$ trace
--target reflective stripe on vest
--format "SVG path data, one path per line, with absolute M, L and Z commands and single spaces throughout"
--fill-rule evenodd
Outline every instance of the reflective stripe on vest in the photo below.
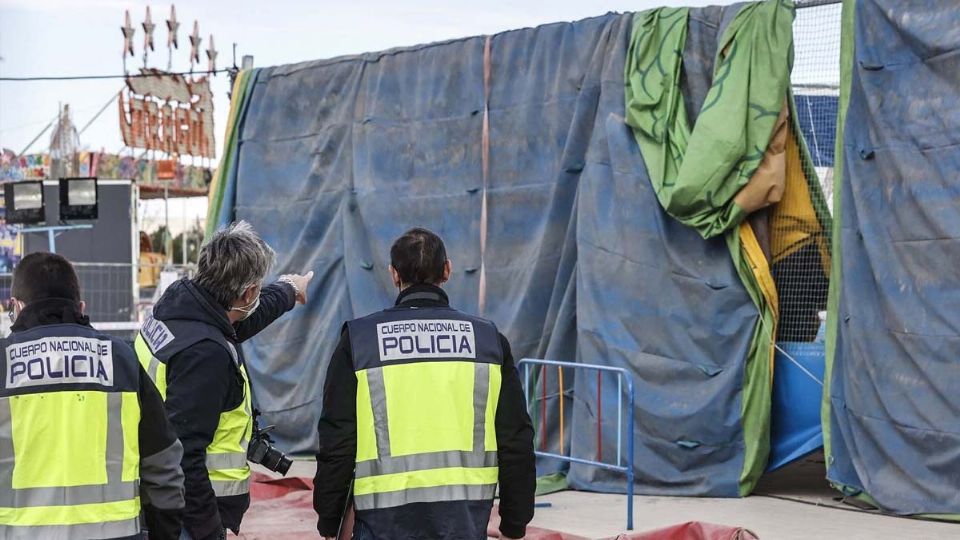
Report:
M 119 538 L 134 536 L 140 533 L 139 519 L 133 521 L 124 518 L 124 520 L 95 523 L 80 523 L 69 525 L 39 525 L 8 527 L 0 524 L 0 538 L 7 540 L 30 540 L 56 538 L 61 539 Z
M 249 493 L 250 466 L 247 462 L 247 449 L 252 430 L 251 391 L 245 366 L 239 364 L 239 359 L 233 344 L 228 342 L 231 354 L 242 375 L 244 396 L 240 405 L 234 409 L 221 413 L 217 429 L 212 442 L 207 448 L 206 461 L 209 477 L 216 495 L 221 497 Z
M 357 412 L 358 447 L 354 489 L 356 508 L 362 510 L 394 507 L 417 502 L 430 502 L 493 499 L 498 477 L 496 439 L 494 421 L 501 381 L 501 366 L 496 364 L 451 360 L 384 365 L 358 371 Z
M 249 479 L 245 479 L 243 480 L 211 480 L 211 484 L 217 497 L 224 497 L 237 495 L 241 495 L 249 493 Z M 249 478 L 249 468 L 247 475 Z
M 425 503 L 451 501 L 476 501 L 491 500 L 495 497 L 496 481 L 496 476 L 494 475 L 493 483 L 482 485 L 449 485 L 426 488 L 412 489 L 406 489 L 402 491 L 375 493 L 363 495 L 354 495 L 354 502 L 356 509 L 362 511 L 383 508 L 390 508 L 415 503 Z
M 142 334 L 138 333 L 134 343 L 134 348 L 139 362 L 155 385 L 163 399 L 166 399 L 167 384 L 166 379 L 166 364 L 162 362 L 154 356 Z
M 213 440 L 206 450 L 206 465 L 211 483 L 217 496 L 227 496 L 244 494 L 249 492 L 250 469 L 247 460 L 247 448 L 252 430 L 252 420 L 250 388 L 248 377 L 244 366 L 239 364 L 239 357 L 231 342 L 226 342 L 230 353 L 242 376 L 244 397 L 240 405 L 234 409 L 221 413 Z M 166 364 L 155 357 L 141 331 L 135 341 L 135 348 L 139 361 L 155 384 L 165 400 L 167 392 L 166 375 Z M 163 328 L 169 334 L 169 329 Z
M 77 538 L 129 536 L 139 533 L 140 501 L 138 491 L 139 463 L 138 435 L 140 416 L 139 402 L 136 392 L 111 392 L 73 390 L 15 395 L 0 398 L 0 538 Z

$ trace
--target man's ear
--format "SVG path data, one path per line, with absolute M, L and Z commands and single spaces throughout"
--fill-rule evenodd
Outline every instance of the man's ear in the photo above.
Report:
M 394 286 L 398 288 L 402 288 L 402 282 L 398 272 L 392 265 L 389 265 L 389 270 Z
M 449 259 L 447 259 L 444 264 L 444 268 L 443 272 L 442 283 L 446 283 L 449 280 L 453 270 L 452 261 Z
M 86 306 L 86 305 L 85 301 L 80 301 L 79 304 L 79 306 L 81 314 L 85 314 Z
M 241 297 L 242 304 L 241 305 L 245 306 L 253 303 L 259 293 L 258 288 L 260 287 L 257 284 L 251 285 L 245 289 Z

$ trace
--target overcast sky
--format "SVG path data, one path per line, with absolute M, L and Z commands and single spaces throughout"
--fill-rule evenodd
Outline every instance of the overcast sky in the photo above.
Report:
M 479 35 L 552 22 L 575 20 L 614 11 L 636 11 L 663 5 L 700 5 L 733 3 L 726 0 L 488 0 L 484 2 L 456 0 L 359 0 L 339 1 L 275 0 L 271 1 L 197 0 L 177 4 L 180 49 L 173 52 L 173 70 L 188 70 L 189 41 L 194 19 L 199 21 L 204 50 L 212 32 L 219 54 L 217 67 L 228 67 L 232 62 L 232 44 L 237 43 L 237 57 L 252 53 L 257 67 L 331 57 L 473 35 Z M 165 69 L 168 61 L 166 20 L 171 3 L 113 0 L 0 0 L 0 75 L 10 77 L 65 75 L 120 74 L 123 70 L 121 28 L 124 10 L 129 9 L 136 32 L 134 39 L 137 58 L 127 60 L 129 70 L 142 66 L 143 34 L 141 26 L 147 5 L 151 5 L 157 50 L 150 55 L 149 65 Z M 60 82 L 0 82 L 0 146 L 19 152 L 57 115 L 58 103 L 70 103 L 76 127 L 82 128 L 122 87 L 122 79 Z M 81 144 L 88 149 L 116 152 L 122 147 L 115 104 L 81 135 Z M 215 134 L 219 153 L 229 104 L 226 97 L 228 82 L 226 74 L 214 78 Z M 834 32 L 826 36 L 819 30 L 812 34 L 797 31 L 797 49 L 830 51 L 840 39 Z M 31 152 L 45 151 L 49 143 L 49 131 L 31 147 Z M 809 60 L 798 62 L 797 69 L 810 74 Z M 840 7 L 806 10 L 822 14 Z M 814 72 L 814 78 L 833 77 Z M 206 66 L 205 54 L 201 53 L 202 68 Z
M 660 5 L 703 5 L 730 2 L 698 0 L 610 0 L 589 2 L 581 0 L 489 0 L 485 2 L 450 0 L 252 1 L 208 0 L 177 3 L 180 49 L 174 51 L 173 69 L 188 70 L 189 34 L 195 19 L 199 21 L 204 50 L 212 33 L 219 53 L 218 68 L 232 64 L 232 43 L 237 43 L 238 55 L 254 54 L 256 66 L 283 64 L 500 31 L 558 21 L 574 20 L 613 11 L 639 10 Z M 0 0 L 0 74 L 7 76 L 118 74 L 123 72 L 121 27 L 124 10 L 129 8 L 136 31 L 134 40 L 137 58 L 128 60 L 129 70 L 142 66 L 143 34 L 141 26 L 147 5 L 151 5 L 157 51 L 150 55 L 150 66 L 165 68 L 168 60 L 165 20 L 169 14 L 170 3 L 112 0 Z M 79 129 L 122 87 L 122 80 L 59 82 L 0 82 L 0 146 L 19 152 L 57 114 L 57 103 L 69 103 Z M 112 106 L 81 137 L 82 145 L 115 153 L 121 146 L 116 109 Z M 220 146 L 227 109 L 227 75 L 219 75 L 214 82 L 216 138 Z M 48 142 L 46 135 L 31 150 L 42 151 Z M 202 67 L 206 66 L 206 57 L 201 53 Z

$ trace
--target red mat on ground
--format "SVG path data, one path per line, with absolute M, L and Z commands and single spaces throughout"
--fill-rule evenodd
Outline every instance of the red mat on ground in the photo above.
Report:
M 291 540 L 305 538 L 319 538 L 316 528 L 316 515 L 313 510 L 312 493 L 312 479 L 297 477 L 275 479 L 259 473 L 254 473 L 251 479 L 251 505 L 243 520 L 240 537 L 249 540 L 261 539 L 280 540 Z
M 651 531 L 619 535 L 615 540 L 758 540 L 757 536 L 751 531 L 742 528 L 703 522 L 688 522 Z
M 305 538 L 318 538 L 316 527 L 316 515 L 313 510 L 312 493 L 313 482 L 310 478 L 296 477 L 275 479 L 259 473 L 254 473 L 251 479 L 251 506 L 244 518 L 240 538 L 248 540 L 291 540 Z M 746 529 L 699 522 L 690 522 L 653 531 L 618 535 L 615 540 L 757 540 L 756 536 Z M 526 540 L 588 540 L 584 537 L 528 526 Z M 499 519 L 498 508 L 494 506 L 487 531 L 490 538 L 499 538 Z M 349 540 L 352 521 L 348 521 L 342 540 Z

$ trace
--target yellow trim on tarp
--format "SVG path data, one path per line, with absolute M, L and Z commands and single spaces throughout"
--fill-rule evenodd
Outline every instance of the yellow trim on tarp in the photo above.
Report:
M 745 221 L 739 225 L 739 231 L 742 252 L 750 264 L 754 275 L 767 303 L 771 308 L 775 320 L 779 319 L 778 293 L 771 269 L 752 227 L 749 222 Z
M 745 221 L 740 224 L 738 231 L 742 253 L 749 263 L 753 274 L 767 304 L 770 308 L 773 315 L 773 323 L 774 327 L 770 329 L 770 338 L 771 342 L 775 340 L 776 332 L 776 325 L 779 318 L 779 303 L 777 290 L 770 266 L 754 232 L 749 222 Z M 771 383 L 773 378 L 774 366 L 775 347 L 770 347 L 770 365 Z M 761 315 L 759 324 L 763 324 Z
M 241 70 L 236 76 L 231 91 L 232 98 L 230 103 L 226 127 L 224 131 L 224 146 L 221 157 L 211 177 L 211 182 L 208 189 L 208 209 L 211 209 L 218 189 L 221 182 L 220 174 L 220 169 L 226 165 L 223 161 L 224 157 L 228 154 L 226 145 L 232 143 L 230 135 L 233 131 L 237 116 L 237 112 L 243 99 L 242 87 L 247 84 L 249 76 L 249 70 L 245 71 Z M 216 216 L 211 216 L 208 210 L 207 220 L 216 219 Z

